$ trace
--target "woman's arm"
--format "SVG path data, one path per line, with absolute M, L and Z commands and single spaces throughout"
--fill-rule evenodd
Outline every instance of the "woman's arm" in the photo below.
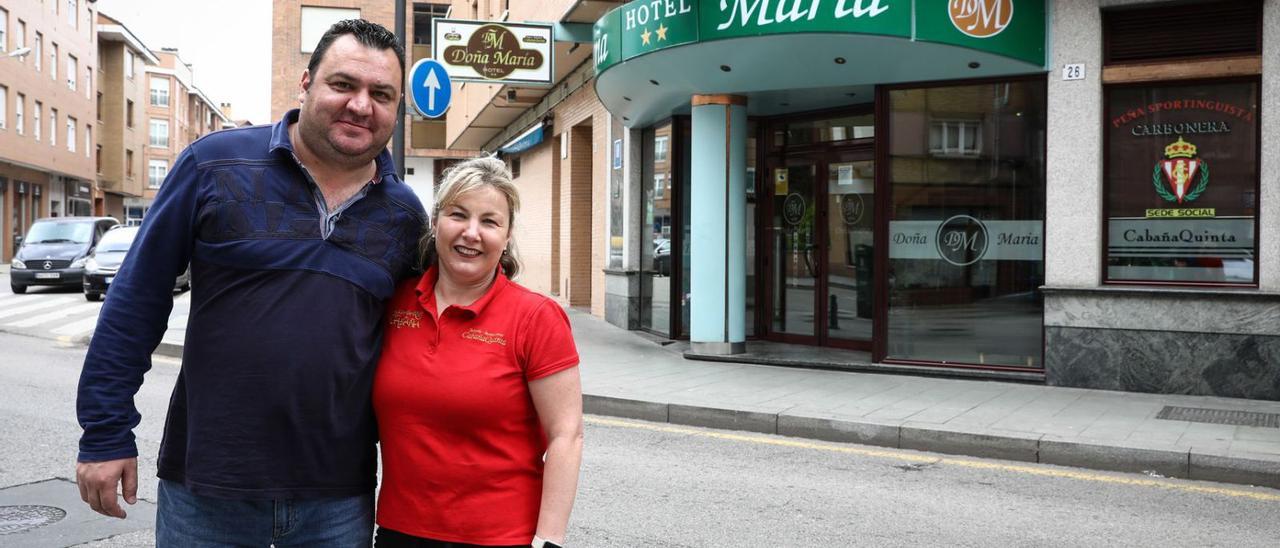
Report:
M 583 443 L 583 428 L 581 383 L 578 367 L 573 367 L 529 382 L 529 390 L 542 427 L 548 438 L 548 445 L 545 461 L 542 496 L 536 533 L 538 537 L 560 544 L 564 539 L 577 488 Z

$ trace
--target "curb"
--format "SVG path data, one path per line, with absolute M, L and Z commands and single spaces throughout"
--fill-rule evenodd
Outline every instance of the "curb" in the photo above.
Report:
M 837 442 L 1084 468 L 1097 470 L 1158 475 L 1174 478 L 1267 487 L 1280 489 L 1280 461 L 1261 454 L 1254 458 L 1164 447 L 1143 447 L 1108 445 L 1103 442 L 1074 440 L 1010 431 L 952 429 L 932 427 L 919 423 L 897 424 L 756 410 L 706 407 L 583 394 L 584 413 L 692 426 L 736 430 Z
M 154 354 L 175 358 L 182 358 L 184 345 L 182 344 L 167 342 L 161 342 L 157 347 L 153 353 Z

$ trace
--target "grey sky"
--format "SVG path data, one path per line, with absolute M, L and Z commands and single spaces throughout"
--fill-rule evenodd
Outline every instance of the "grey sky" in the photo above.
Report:
M 120 21 L 150 48 L 158 50 L 163 47 L 178 48 L 179 58 L 193 66 L 194 84 L 215 103 L 232 102 L 234 118 L 249 120 L 256 124 L 270 123 L 271 44 L 272 32 L 271 23 L 272 1 L 265 0 L 100 0 L 96 3 L 100 12 Z

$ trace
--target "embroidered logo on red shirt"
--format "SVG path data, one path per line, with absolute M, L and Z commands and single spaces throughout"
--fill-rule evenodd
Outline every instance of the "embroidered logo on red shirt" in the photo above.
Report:
M 423 317 L 423 312 L 414 310 L 393 310 L 389 322 L 393 328 L 416 328 L 420 327 L 420 321 Z
M 506 345 L 505 336 L 500 333 L 494 333 L 474 328 L 466 330 L 462 335 L 462 338 L 490 344 Z

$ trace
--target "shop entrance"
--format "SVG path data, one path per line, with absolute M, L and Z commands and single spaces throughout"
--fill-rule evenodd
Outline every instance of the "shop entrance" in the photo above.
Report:
M 875 170 L 873 114 L 868 112 L 812 119 L 769 121 L 765 125 L 765 161 L 764 194 L 771 199 L 761 201 L 766 208 L 759 248 L 764 292 L 758 325 L 766 339 L 871 351 L 874 329 L 874 256 Z

